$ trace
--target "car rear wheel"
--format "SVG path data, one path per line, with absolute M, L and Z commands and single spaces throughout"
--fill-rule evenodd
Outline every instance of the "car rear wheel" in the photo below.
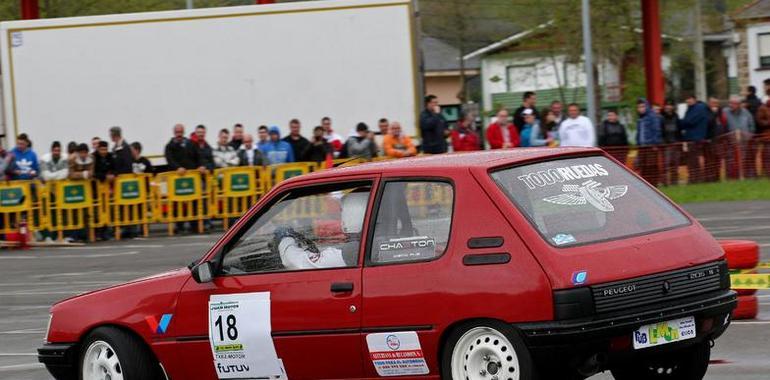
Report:
M 465 323 L 457 328 L 449 335 L 444 348 L 442 358 L 442 377 L 446 379 L 463 380 L 529 380 L 534 379 L 534 368 L 529 352 L 515 329 L 508 325 L 497 321 L 490 321 Z
M 654 380 L 658 379 L 673 380 L 702 380 L 707 371 L 710 358 L 710 345 L 707 341 L 677 352 L 658 356 L 642 360 L 638 363 L 627 363 L 611 370 L 613 377 L 617 380 Z
M 141 341 L 124 331 L 115 328 L 103 327 L 95 330 L 87 336 L 84 342 L 80 357 L 80 380 L 157 380 L 162 379 L 157 362 Z

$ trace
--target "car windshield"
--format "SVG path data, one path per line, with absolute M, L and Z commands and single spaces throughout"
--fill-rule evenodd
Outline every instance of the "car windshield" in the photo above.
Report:
M 555 160 L 503 169 L 493 172 L 491 176 L 508 196 L 551 245 L 563 247 L 616 239 L 653 232 L 689 224 L 688 218 L 663 197 L 628 171 L 603 156 L 584 157 Z

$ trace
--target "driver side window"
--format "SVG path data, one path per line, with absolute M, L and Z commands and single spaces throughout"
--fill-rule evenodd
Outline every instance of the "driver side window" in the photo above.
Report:
M 371 191 L 371 182 L 359 182 L 354 184 L 337 185 L 333 187 L 326 186 L 312 190 L 300 189 L 290 192 L 260 215 L 256 219 L 238 239 L 225 254 L 222 264 L 222 274 L 229 275 L 349 267 L 357 267 L 362 228 Z

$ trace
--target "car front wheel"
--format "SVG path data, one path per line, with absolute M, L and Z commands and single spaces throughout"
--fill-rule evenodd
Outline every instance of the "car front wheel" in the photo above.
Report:
M 141 341 L 128 333 L 119 329 L 108 327 L 102 327 L 91 332 L 84 341 L 80 357 L 80 380 L 157 380 L 162 379 L 158 363 Z
M 611 370 L 613 377 L 617 380 L 701 380 L 706 375 L 710 358 L 710 346 L 709 342 L 704 342 L 676 352 L 649 358 L 642 359 L 637 363 L 626 363 Z
M 443 379 L 466 380 L 529 380 L 534 379 L 534 368 L 529 352 L 516 330 L 504 323 L 490 320 L 466 323 L 457 328 L 448 336 L 442 357 L 442 375 Z

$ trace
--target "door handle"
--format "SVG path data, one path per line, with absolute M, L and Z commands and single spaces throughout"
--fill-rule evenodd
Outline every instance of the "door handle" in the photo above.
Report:
M 335 283 L 331 283 L 331 292 L 335 293 L 339 293 L 352 292 L 354 289 L 354 284 L 351 282 L 339 282 Z

